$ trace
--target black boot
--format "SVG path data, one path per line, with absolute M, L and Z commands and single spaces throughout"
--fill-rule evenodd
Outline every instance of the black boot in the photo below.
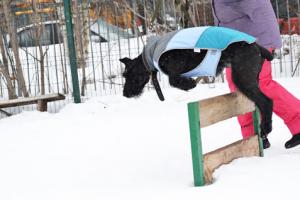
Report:
M 292 138 L 285 143 L 285 148 L 289 149 L 290 148 L 294 147 L 300 144 L 300 133 L 297 134 L 292 136 Z
M 271 145 L 268 139 L 269 138 L 264 137 L 266 138 L 262 138 L 263 146 L 264 149 L 266 149 L 270 147 Z

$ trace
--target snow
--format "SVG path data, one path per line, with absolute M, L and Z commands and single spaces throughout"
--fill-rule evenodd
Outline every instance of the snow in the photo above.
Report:
M 265 157 L 241 158 L 219 168 L 214 174 L 215 180 L 213 184 L 203 187 L 193 187 L 193 177 L 187 113 L 187 103 L 193 101 L 229 92 L 227 85 L 219 83 L 213 88 L 201 84 L 195 89 L 189 92 L 185 92 L 175 89 L 164 89 L 165 102 L 159 102 L 155 92 L 146 92 L 138 99 L 127 99 L 119 95 L 92 98 L 83 104 L 68 104 L 58 113 L 42 113 L 35 111 L 28 111 L 0 120 L 0 200 L 94 200 L 99 199 L 110 200 L 131 199 L 147 200 L 218 199 L 244 200 L 261 199 L 287 199 L 299 196 L 300 170 L 300 146 L 288 150 L 284 148 L 284 144 L 291 136 L 286 126 L 276 115 L 273 119 L 273 131 L 270 135 L 271 148 L 265 151 Z M 202 138 L 205 153 L 235 141 L 241 138 L 239 127 L 236 119 L 232 118 L 202 130 Z M 279 82 L 300 99 L 300 78 L 279 79 Z

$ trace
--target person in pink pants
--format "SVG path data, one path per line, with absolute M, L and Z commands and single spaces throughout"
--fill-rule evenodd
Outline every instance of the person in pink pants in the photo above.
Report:
M 215 25 L 235 29 L 249 34 L 257 38 L 256 42 L 262 46 L 270 50 L 281 47 L 281 40 L 279 28 L 275 14 L 271 4 L 269 0 L 212 0 L 212 5 L 214 17 Z M 289 129 L 293 137 L 285 143 L 285 148 L 291 148 L 300 144 L 300 101 L 279 84 L 272 79 L 271 62 L 265 60 L 263 64 L 261 72 L 259 76 L 259 82 L 260 88 L 264 94 L 273 100 L 273 112 L 283 120 Z M 250 112 L 237 118 L 241 126 L 242 134 L 243 138 L 247 138 L 250 136 L 254 135 L 254 131 L 252 115 Z M 235 91 L 236 88 L 231 78 L 231 68 L 226 68 L 227 79 L 231 91 Z M 263 142 L 264 149 L 270 147 L 270 143 L 268 139 L 264 137 Z

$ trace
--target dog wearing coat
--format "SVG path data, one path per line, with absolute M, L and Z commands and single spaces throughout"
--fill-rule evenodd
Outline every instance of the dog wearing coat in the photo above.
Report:
M 273 56 L 268 50 L 258 45 L 255 38 L 247 34 L 227 28 L 219 27 L 195 27 L 172 32 L 159 36 L 149 38 L 143 52 L 137 57 L 133 59 L 127 58 L 120 59 L 121 62 L 125 64 L 125 70 L 123 74 L 125 81 L 123 95 L 128 98 L 135 97 L 139 97 L 142 93 L 145 86 L 151 79 L 160 100 L 165 100 L 156 77 L 158 72 L 162 72 L 168 76 L 170 85 L 176 88 L 187 91 L 197 86 L 194 78 L 201 76 L 217 76 L 222 72 L 224 68 L 230 66 L 232 69 L 232 75 L 233 81 L 238 89 L 242 93 L 255 103 L 261 113 L 261 134 L 265 139 L 272 129 L 272 119 L 273 101 L 263 94 L 259 88 L 258 78 L 264 59 L 272 60 Z

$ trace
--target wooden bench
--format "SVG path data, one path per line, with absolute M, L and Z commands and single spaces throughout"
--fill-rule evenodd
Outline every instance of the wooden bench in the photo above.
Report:
M 260 137 L 260 130 L 259 125 L 260 115 L 253 102 L 239 92 L 217 96 L 212 98 L 211 98 L 189 103 L 188 108 L 189 119 L 190 135 L 192 154 L 194 181 L 194 186 L 202 186 L 206 184 L 212 183 L 214 170 L 223 164 L 226 164 L 237 158 L 253 156 L 263 156 L 263 152 L 262 141 Z M 254 127 L 256 135 L 247 139 L 241 140 L 220 148 L 216 150 L 203 155 L 202 151 L 201 128 L 212 125 L 218 122 L 243 114 L 251 111 L 253 114 Z
M 0 109 L 5 108 L 19 106 L 34 104 L 37 104 L 37 110 L 43 112 L 47 111 L 47 103 L 50 102 L 54 101 L 63 100 L 65 99 L 65 96 L 63 94 L 57 93 L 53 93 L 55 94 L 49 94 L 32 97 L 21 98 L 15 99 L 10 100 L 0 101 Z M 6 115 L 10 115 L 7 112 L 2 110 L 1 112 L 5 113 Z

